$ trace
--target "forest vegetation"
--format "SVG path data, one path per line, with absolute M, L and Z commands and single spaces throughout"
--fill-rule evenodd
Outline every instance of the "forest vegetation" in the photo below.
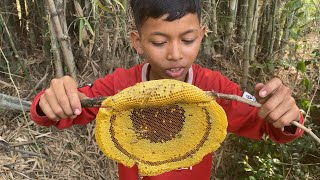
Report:
M 97 78 L 112 72 L 118 67 L 127 68 L 143 61 L 130 45 L 128 34 L 134 27 L 127 0 L 0 0 L 0 94 L 18 98 L 20 103 L 30 103 L 36 94 L 48 86 L 52 78 L 69 75 L 76 79 L 80 86 L 91 83 Z M 276 75 L 293 90 L 293 94 L 305 118 L 305 126 L 311 129 L 316 135 L 320 135 L 320 0 L 203 0 L 202 22 L 208 29 L 196 63 L 208 68 L 220 71 L 234 82 L 239 83 L 244 90 L 252 92 L 256 82 L 265 82 Z M 10 110 L 0 104 L 0 179 L 117 179 L 117 164 L 106 158 L 99 150 L 94 139 L 94 122 L 84 126 L 77 126 L 64 130 L 42 127 L 31 121 L 27 109 L 23 111 Z M 212 179 L 318 179 L 320 175 L 320 146 L 307 134 L 288 144 L 276 144 L 266 136 L 260 141 L 249 140 L 229 134 L 219 150 L 213 153 L 214 165 L 212 169 Z

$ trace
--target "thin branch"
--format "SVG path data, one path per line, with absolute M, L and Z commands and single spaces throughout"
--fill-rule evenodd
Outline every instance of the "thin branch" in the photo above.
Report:
M 37 142 L 35 141 L 28 141 L 24 142 L 16 143 L 12 144 L 8 144 L 11 146 L 9 147 L 15 147 L 27 145 L 31 144 L 35 144 Z
M 47 79 L 48 73 L 48 68 L 47 66 L 45 75 L 41 78 L 37 84 L 31 91 L 27 96 L 25 99 L 29 99 L 33 93 L 34 92 L 35 92 L 38 87 L 39 89 L 40 84 L 41 86 L 43 82 Z
M 22 149 L 12 148 L 14 147 L 9 144 L 5 143 L 4 143 L 0 141 L 0 148 L 2 148 L 8 151 L 18 152 L 24 154 L 28 154 L 26 155 L 41 157 L 47 159 L 48 159 L 50 158 L 42 154 L 38 154 L 30 151 L 20 150 Z
M 317 83 L 314 93 L 311 100 L 310 101 L 310 105 L 307 110 L 307 113 L 305 114 L 309 114 L 311 109 L 311 106 L 313 102 L 315 97 L 317 94 L 317 92 L 320 87 L 320 68 L 319 71 Z
M 206 94 L 213 97 L 225 99 L 229 100 L 233 100 L 247 104 L 258 108 L 262 106 L 261 104 L 236 95 L 226 94 L 219 93 L 212 91 L 206 91 Z M 81 100 L 81 104 L 83 108 L 95 107 L 97 108 L 101 107 L 101 103 L 108 97 L 96 97 L 98 98 L 93 98 L 85 99 Z M 320 140 L 312 131 L 312 130 L 302 125 L 298 122 L 294 121 L 290 122 L 295 126 L 303 130 L 307 133 L 310 134 L 320 145 Z
M 207 91 L 206 93 L 207 95 L 215 97 L 224 99 L 229 100 L 234 100 L 240 102 L 256 107 L 260 108 L 262 105 L 260 103 L 252 101 L 248 99 L 244 98 L 240 96 L 235 95 L 227 94 L 218 93 L 213 91 Z
M 10 110 L 19 111 L 26 110 L 24 111 L 29 111 L 31 104 L 31 102 L 30 101 L 26 101 L 16 97 L 10 96 L 0 93 L 0 109 Z M 21 105 L 20 103 L 21 100 Z
M 22 101 L 20 97 L 20 94 L 18 89 L 11 75 L 10 65 L 9 62 L 6 57 L 0 45 L 0 50 L 2 55 L 5 60 L 7 65 L 7 69 L 9 74 L 9 77 L 13 85 L 14 86 L 18 96 L 19 104 L 22 109 L 23 114 L 26 121 L 27 121 L 27 117 L 25 111 Z
M 235 100 L 252 106 L 260 108 L 262 105 L 259 103 L 252 101 L 249 100 L 242 97 L 236 95 L 232 95 L 224 94 L 213 92 L 205 92 L 209 95 L 214 96 L 218 98 L 226 99 L 231 100 Z M 292 121 L 291 124 L 303 130 L 310 135 L 320 144 L 320 140 L 312 131 L 312 130 L 304 126 L 298 122 L 296 121 Z
M 240 102 L 256 107 L 260 108 L 262 106 L 260 103 L 248 100 L 248 99 L 235 95 L 218 93 L 213 91 L 206 91 L 206 94 L 213 97 L 225 99 L 230 100 L 234 100 Z M 81 103 L 82 107 L 100 107 L 102 102 L 106 97 L 99 97 L 97 98 L 89 99 L 85 99 L 81 101 Z M 298 122 L 294 121 L 290 122 L 295 126 L 303 130 L 307 133 L 310 134 L 320 145 L 320 140 L 312 131 L 312 130 L 302 125 Z

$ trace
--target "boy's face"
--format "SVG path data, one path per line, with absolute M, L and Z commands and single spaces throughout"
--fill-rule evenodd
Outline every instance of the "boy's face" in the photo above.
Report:
M 140 33 L 134 32 L 130 34 L 131 39 L 134 47 L 137 51 L 140 54 L 144 57 L 146 62 L 150 63 L 151 67 L 149 77 L 150 80 L 163 79 L 174 79 L 184 81 L 190 67 L 195 60 L 197 56 L 205 30 L 205 28 L 200 26 L 197 15 L 190 13 L 179 19 L 170 22 L 164 20 L 167 16 L 163 16 L 157 19 L 149 18 L 141 25 Z

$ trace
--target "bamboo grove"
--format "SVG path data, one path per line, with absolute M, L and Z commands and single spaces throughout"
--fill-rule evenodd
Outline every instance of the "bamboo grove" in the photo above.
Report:
M 55 76 L 60 77 L 67 73 L 76 78 L 83 69 L 75 66 L 81 61 L 89 61 L 95 72 L 100 74 L 111 72 L 116 66 L 127 66 L 131 63 L 137 63 L 137 57 L 130 47 L 127 36 L 129 30 L 133 29 L 128 2 L 124 0 L 72 0 L 49 0 L 45 1 L 9 0 L 0 1 L 1 11 L 1 44 L 6 52 L 13 52 L 15 57 L 22 65 L 27 63 L 21 59 L 24 55 L 16 49 L 26 49 L 30 52 L 37 50 L 45 51 L 45 57 L 51 57 L 53 61 Z M 250 68 L 253 63 L 265 63 L 269 61 L 276 61 L 283 57 L 290 45 L 290 39 L 305 35 L 312 28 L 320 24 L 316 18 L 309 17 L 316 17 L 318 2 L 314 0 L 309 2 L 298 0 L 288 1 L 275 0 L 271 1 L 245 0 L 203 0 L 203 19 L 208 31 L 203 47 L 202 54 L 214 59 L 215 56 L 221 56 L 233 63 L 242 66 L 242 77 L 241 84 L 243 88 L 247 87 Z M 307 12 L 312 8 L 314 12 Z M 313 8 L 307 6 L 314 6 Z
M 20 89 L 22 99 L 30 101 L 37 91 L 46 86 L 51 78 L 69 75 L 78 81 L 81 85 L 112 72 L 118 67 L 128 67 L 141 62 L 141 58 L 131 47 L 128 36 L 129 32 L 135 29 L 127 0 L 0 0 L 0 76 L 0 90 L 9 95 L 15 95 L 7 77 L 9 68 L 13 75 L 21 81 L 17 83 Z M 196 63 L 206 67 L 219 70 L 232 80 L 239 83 L 245 91 L 252 91 L 252 86 L 257 80 L 261 81 L 265 80 L 274 74 L 280 76 L 279 69 L 285 70 L 282 76 L 288 78 L 286 82 L 294 91 L 294 95 L 299 101 L 299 106 L 306 111 L 306 125 L 313 128 L 318 135 L 320 131 L 320 95 L 319 91 L 320 73 L 320 0 L 202 0 L 202 23 L 208 28 Z M 280 145 L 274 150 L 275 145 L 268 142 L 254 143 L 241 139 L 231 139 L 234 144 L 239 145 L 238 151 L 230 147 L 232 153 L 247 154 L 228 164 L 224 171 L 228 173 L 241 174 L 237 171 L 230 172 L 238 168 L 239 162 L 255 177 L 277 178 L 272 173 L 262 177 L 261 172 L 279 172 L 280 178 L 305 179 L 307 174 L 298 174 L 304 171 L 308 171 L 310 176 L 319 177 L 320 168 L 300 164 L 319 164 L 320 155 L 319 148 L 307 137 L 291 145 L 285 146 Z M 266 170 L 262 164 L 258 172 L 249 159 L 255 157 L 249 153 L 257 151 L 258 161 L 272 169 Z M 271 156 L 280 159 L 285 163 L 280 164 L 269 162 Z M 216 161 L 217 168 L 221 164 L 231 162 L 232 155 L 227 162 Z M 291 167 L 281 170 L 270 167 Z M 294 157 L 289 152 L 301 153 Z M 295 172 L 296 168 L 300 168 L 300 172 Z M 265 152 L 266 147 L 273 147 Z M 311 106 L 318 109 L 312 111 Z M 10 69 L 7 65 L 7 60 L 10 64 Z M 215 169 L 217 175 L 219 170 Z M 0 137 L 2 136 L 0 127 Z

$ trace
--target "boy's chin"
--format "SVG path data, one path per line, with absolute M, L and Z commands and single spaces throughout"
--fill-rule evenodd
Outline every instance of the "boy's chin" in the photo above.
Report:
M 171 77 L 163 78 L 166 79 L 172 79 L 181 81 L 185 81 L 186 77 L 186 74 L 185 76 Z

